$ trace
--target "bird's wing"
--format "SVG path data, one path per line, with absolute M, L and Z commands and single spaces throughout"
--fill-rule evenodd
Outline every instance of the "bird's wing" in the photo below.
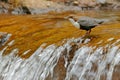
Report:
M 88 17 L 85 17 L 81 18 L 77 21 L 80 25 L 85 26 L 96 26 L 102 23 L 104 21 L 97 19 Z

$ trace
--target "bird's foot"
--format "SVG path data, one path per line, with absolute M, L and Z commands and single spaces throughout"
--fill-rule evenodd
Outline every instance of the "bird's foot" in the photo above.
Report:
M 82 38 L 85 39 L 87 38 L 88 39 L 100 38 L 99 37 L 98 35 L 83 35 Z
M 89 35 L 84 35 L 81 37 L 86 38 L 91 38 L 91 36 Z

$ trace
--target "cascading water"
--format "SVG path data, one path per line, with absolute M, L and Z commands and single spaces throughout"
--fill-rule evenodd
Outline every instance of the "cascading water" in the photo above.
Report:
M 64 45 L 58 47 L 55 45 L 51 45 L 45 48 L 45 49 L 41 47 L 45 45 L 44 44 L 39 47 L 30 58 L 26 59 L 22 59 L 14 55 L 17 54 L 19 52 L 18 49 L 16 49 L 12 50 L 10 54 L 5 56 L 2 56 L 2 55 L 7 48 L 7 46 L 8 46 L 12 45 L 14 41 L 12 41 L 4 48 L 0 52 L 0 80 L 46 80 L 46 79 L 50 80 L 48 77 L 51 77 L 51 80 L 59 80 L 61 76 L 55 76 L 58 78 L 54 78 L 55 71 L 55 67 L 57 66 L 59 61 L 61 57 L 64 57 L 64 64 L 63 64 L 66 70 L 64 80 L 112 80 L 112 76 L 115 72 L 116 68 L 115 66 L 118 66 L 120 61 L 120 51 L 119 46 L 116 46 L 116 44 L 120 42 L 120 40 L 115 41 L 113 44 L 107 44 L 106 46 L 102 47 L 90 47 L 86 45 L 80 46 L 78 45 L 82 44 L 86 44 L 91 40 L 89 39 L 78 38 L 76 39 L 73 38 L 68 40 L 67 41 Z M 28 53 L 31 50 L 27 50 L 23 55 Z M 74 47 L 70 44 L 72 43 L 76 44 L 75 45 Z M 72 54 L 73 56 L 73 58 L 69 59 Z M 74 49 L 73 48 L 75 49 L 73 53 L 70 52 Z M 74 48 L 76 46 L 77 48 Z M 58 71 L 57 71 L 58 73 L 60 72 Z

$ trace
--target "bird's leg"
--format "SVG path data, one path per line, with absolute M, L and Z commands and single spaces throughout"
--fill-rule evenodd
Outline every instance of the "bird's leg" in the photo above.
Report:
M 84 37 L 88 36 L 89 32 L 90 31 L 87 31 L 84 36 Z
M 87 31 L 85 35 L 85 36 L 89 36 L 91 31 L 91 29 Z
M 90 35 L 91 30 L 92 29 L 88 30 L 88 35 Z
M 91 29 L 87 31 L 86 34 L 86 35 L 90 35 Z
M 87 31 L 85 35 L 86 37 L 88 35 L 89 31 Z

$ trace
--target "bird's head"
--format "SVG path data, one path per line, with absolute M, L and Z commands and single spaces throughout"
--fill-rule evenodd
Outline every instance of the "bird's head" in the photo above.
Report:
M 77 18 L 75 16 L 71 15 L 64 18 L 67 19 L 75 26 L 75 27 L 80 29 L 80 26 L 78 22 L 77 23 Z
M 70 20 L 68 19 L 74 19 L 72 20 L 77 21 L 77 19 L 74 15 L 70 15 L 66 17 L 63 18 Z

